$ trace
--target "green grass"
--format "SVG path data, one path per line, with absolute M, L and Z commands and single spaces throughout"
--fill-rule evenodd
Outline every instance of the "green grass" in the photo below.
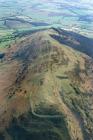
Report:
M 33 140 L 34 140 L 32 136 L 37 137 L 38 135 L 38 139 L 43 140 L 43 139 L 48 140 L 46 139 L 51 140 L 51 139 L 56 140 L 62 140 L 67 139 L 65 140 L 70 140 L 69 132 L 68 132 L 65 120 L 64 121 L 64 117 L 60 118 L 52 119 L 38 118 L 32 115 L 32 113 L 27 113 L 29 114 L 25 114 L 18 118 L 18 122 L 15 118 L 16 126 L 13 120 L 13 122 L 8 129 L 9 134 L 11 134 L 12 138 L 15 137 L 17 137 L 17 140 L 19 140 L 18 137 L 18 133 L 20 133 L 19 136 L 20 134 L 20 139 L 22 139 L 23 140 L 21 135 L 21 131 L 23 132 L 24 130 L 23 136 L 24 134 L 24 138 L 27 138 L 27 135 L 31 137 L 32 137 Z M 18 130 L 14 128 L 16 128 L 17 126 Z

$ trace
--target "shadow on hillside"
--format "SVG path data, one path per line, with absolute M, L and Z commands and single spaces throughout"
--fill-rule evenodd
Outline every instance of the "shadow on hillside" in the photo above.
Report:
M 93 39 L 89 38 L 84 36 L 70 31 L 66 31 L 61 29 L 57 29 L 53 28 L 58 34 L 59 35 L 50 34 L 51 37 L 56 40 L 60 43 L 68 46 L 81 52 L 86 54 L 91 57 L 93 57 Z

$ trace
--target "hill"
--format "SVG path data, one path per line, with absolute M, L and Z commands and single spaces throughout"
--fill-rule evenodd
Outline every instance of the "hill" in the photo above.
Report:
M 0 69 L 0 132 L 0 139 L 3 140 L 38 140 L 36 139 L 45 140 L 93 140 L 93 106 L 92 102 L 93 98 L 93 64 L 92 51 L 93 53 L 92 44 L 92 40 L 71 32 L 64 31 L 60 29 L 51 28 L 46 30 L 40 30 L 34 33 L 30 34 L 26 34 L 9 46 L 4 53 L 0 54 L 1 56 Z M 84 45 L 86 44 L 82 41 L 89 41 L 91 51 L 87 53 L 88 44 Z

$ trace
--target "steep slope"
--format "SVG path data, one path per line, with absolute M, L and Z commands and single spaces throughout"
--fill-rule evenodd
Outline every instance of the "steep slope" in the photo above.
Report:
M 56 40 L 58 41 L 62 44 L 64 44 L 72 48 L 74 48 L 74 49 L 84 53 L 90 56 L 91 57 L 93 57 L 93 39 L 91 38 L 86 37 L 71 31 L 66 31 L 62 29 L 55 29 L 54 27 L 54 30 L 59 34 L 53 35 L 50 36 L 52 37 Z
M 0 65 L 1 65 L 0 72 L 0 107 L 0 114 L 1 118 L 0 122 L 1 138 L 7 140 L 38 140 L 36 139 L 45 140 L 93 140 L 93 107 L 92 103 L 93 97 L 93 62 L 92 58 L 88 56 L 69 47 L 69 44 L 60 43 L 58 39 L 53 38 L 56 36 L 58 37 L 63 36 L 62 30 L 52 29 L 46 29 L 21 38 L 8 48 L 5 55 L 2 59 Z M 78 39 L 77 44 L 80 43 Z

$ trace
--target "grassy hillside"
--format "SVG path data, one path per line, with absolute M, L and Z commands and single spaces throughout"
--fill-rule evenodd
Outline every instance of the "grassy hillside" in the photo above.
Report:
M 93 140 L 93 107 L 92 103 L 93 97 L 93 61 L 92 57 L 88 56 L 81 49 L 81 52 L 76 50 L 70 45 L 70 40 L 74 45 L 74 46 L 81 43 L 81 40 L 77 40 L 78 36 L 77 35 L 74 39 L 74 35 L 64 33 L 59 29 L 46 29 L 48 30 L 43 30 L 30 34 L 26 34 L 25 37 L 21 37 L 14 42 L 5 52 L 4 57 L 1 58 L 0 67 L 0 107 L 0 117 L 1 115 L 0 124 L 0 135 L 1 139 L 10 140 L 38 140 L 36 139 L 43 140 Z M 87 48 L 84 46 L 83 41 L 82 44 L 83 50 Z M 60 37 L 62 41 L 60 43 Z M 64 41 L 64 36 L 65 38 L 65 44 Z

